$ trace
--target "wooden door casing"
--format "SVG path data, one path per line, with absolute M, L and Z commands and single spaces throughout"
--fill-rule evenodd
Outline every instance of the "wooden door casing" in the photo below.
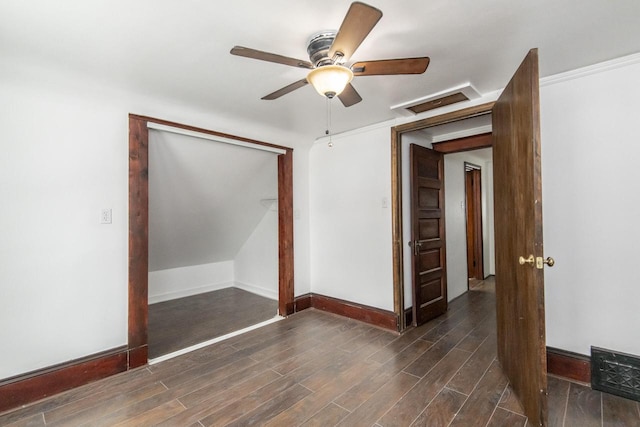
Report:
M 444 159 L 443 154 L 411 143 L 410 147 L 411 169 L 411 209 L 412 237 L 413 317 L 415 325 L 419 325 L 446 312 L 447 308 L 447 291 L 444 202 Z
M 475 169 L 465 170 L 465 187 L 466 209 L 467 245 L 467 263 L 468 277 L 480 280 L 484 280 L 483 251 L 482 214 L 481 170 Z
M 532 49 L 527 56 L 493 107 L 493 150 L 496 272 L 496 297 L 498 356 L 501 364 L 532 425 L 546 425 L 547 411 L 546 343 L 545 337 L 544 288 L 543 270 L 530 263 L 519 265 L 519 257 L 543 257 L 542 201 L 539 114 L 539 78 L 537 49 Z

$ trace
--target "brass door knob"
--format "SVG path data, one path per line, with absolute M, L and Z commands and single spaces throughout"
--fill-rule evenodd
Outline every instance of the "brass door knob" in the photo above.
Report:
M 529 257 L 527 258 L 525 258 L 522 256 L 519 257 L 519 263 L 520 265 L 524 265 L 526 263 L 532 265 L 535 263 L 535 259 L 533 255 L 529 255 Z
M 543 262 L 550 267 L 553 267 L 555 264 L 555 260 L 551 257 L 547 257 Z

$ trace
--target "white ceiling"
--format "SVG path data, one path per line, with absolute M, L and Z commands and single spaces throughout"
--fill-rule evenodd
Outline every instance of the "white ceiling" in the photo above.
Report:
M 232 115 L 248 123 L 258 123 L 283 129 L 312 140 L 324 134 L 326 104 L 309 85 L 274 101 L 261 101 L 261 97 L 305 76 L 304 70 L 230 55 L 229 51 L 235 44 L 307 60 L 305 48 L 308 37 L 319 30 L 338 28 L 350 4 L 350 0 L 269 0 L 237 0 L 226 2 L 198 0 L 31 0 L 27 1 L 5 1 L 0 3 L 0 57 L 3 61 L 24 61 L 42 66 L 73 70 L 128 90 L 160 97 L 214 114 Z M 485 0 L 366 0 L 372 5 L 381 9 L 385 15 L 353 56 L 352 61 L 422 56 L 430 56 L 431 64 L 424 75 L 356 77 L 354 85 L 365 101 L 346 109 L 337 101 L 333 103 L 333 131 L 339 132 L 394 118 L 391 106 L 469 82 L 482 94 L 502 89 L 529 48 L 539 47 L 541 76 L 547 76 L 630 54 L 640 52 L 640 0 Z
M 149 157 L 149 271 L 233 260 L 238 252 L 271 206 L 267 201 L 277 199 L 277 157 L 274 153 L 160 131 L 150 130 Z

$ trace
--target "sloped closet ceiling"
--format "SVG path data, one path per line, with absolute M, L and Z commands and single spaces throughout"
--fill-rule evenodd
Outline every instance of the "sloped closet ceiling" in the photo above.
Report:
M 260 200 L 277 198 L 277 154 L 159 131 L 150 130 L 149 145 L 149 271 L 211 263 L 232 260 L 265 214 L 268 206 Z

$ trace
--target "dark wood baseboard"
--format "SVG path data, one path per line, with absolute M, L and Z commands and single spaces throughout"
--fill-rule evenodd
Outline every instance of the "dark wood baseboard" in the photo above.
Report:
M 127 370 L 129 362 L 129 356 L 126 345 L 107 351 L 17 376 L 0 381 L 0 413 L 44 398 Z
M 591 357 L 551 347 L 547 347 L 547 373 L 586 384 L 591 384 L 591 365 L 590 358 Z
M 148 361 L 148 344 L 140 347 L 128 350 L 128 369 L 132 369 L 146 365 Z
M 295 297 L 294 302 L 294 312 L 298 312 L 307 309 L 311 307 L 311 295 L 312 294 L 309 293 Z
M 295 311 L 300 311 L 311 307 L 317 309 L 368 323 L 379 327 L 397 332 L 398 322 L 395 313 L 385 310 L 331 297 L 318 294 L 309 293 L 295 298 Z

